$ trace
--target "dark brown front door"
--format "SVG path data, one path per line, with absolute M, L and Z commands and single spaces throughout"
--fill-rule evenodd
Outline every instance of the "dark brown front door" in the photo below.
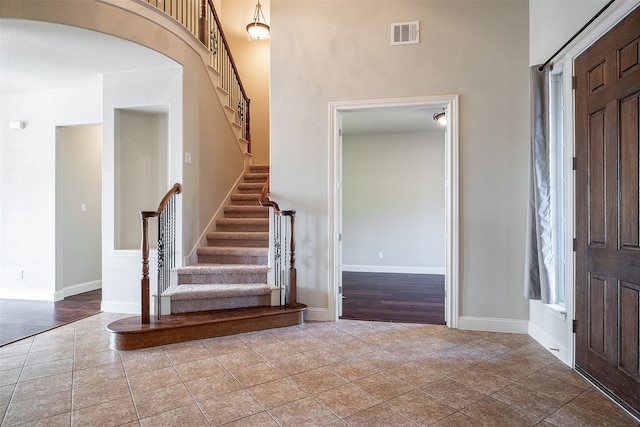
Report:
M 639 7 L 576 59 L 575 63 L 576 81 L 576 242 L 576 368 L 594 379 L 636 412 L 640 413 L 640 183 L 639 177 L 640 164 L 640 9 Z

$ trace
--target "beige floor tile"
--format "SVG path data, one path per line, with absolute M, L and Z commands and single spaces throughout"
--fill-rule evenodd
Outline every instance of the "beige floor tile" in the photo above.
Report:
M 491 394 L 512 384 L 511 382 L 484 371 L 480 368 L 475 367 L 462 371 L 451 374 L 449 377 L 482 393 Z
M 69 412 L 59 414 L 51 417 L 30 421 L 22 426 L 37 427 L 69 427 L 71 424 L 71 413 Z
M 221 337 L 201 340 L 202 344 L 209 350 L 212 355 L 216 356 L 220 356 L 232 353 L 236 353 L 247 350 L 249 348 L 235 336 L 228 336 L 226 337 Z
M 225 427 L 258 427 L 256 426 L 265 427 L 278 427 L 278 423 L 265 411 L 231 422 L 231 423 L 225 424 Z
M 561 402 L 543 394 L 517 384 L 513 385 L 505 388 L 492 395 L 492 397 L 505 403 L 515 409 L 530 413 L 540 418 L 545 418 L 557 410 L 562 406 Z
M 135 395 L 156 389 L 163 388 L 183 382 L 175 369 L 171 366 L 168 367 L 154 370 L 150 367 L 148 372 L 128 377 L 129 384 L 132 392 Z
M 277 341 L 272 343 L 252 345 L 251 347 L 255 352 L 268 361 L 276 360 L 280 358 L 285 355 L 295 355 L 298 351 L 285 342 Z
M 226 368 L 230 370 L 236 369 L 236 370 L 244 367 L 258 364 L 264 362 L 265 360 L 251 349 L 247 347 L 248 349 L 233 353 L 229 353 L 222 355 L 216 357 L 221 364 Z
M 306 355 L 302 353 L 295 353 L 297 354 L 286 355 L 286 356 L 270 359 L 270 363 L 287 375 L 292 375 L 318 368 L 322 365 Z
M 485 397 L 486 395 L 466 385 L 449 378 L 442 378 L 427 384 L 421 387 L 420 390 L 440 401 L 454 408 L 459 409 L 463 408 Z
M 500 401 L 489 397 L 487 397 L 462 409 L 462 412 L 478 421 L 488 425 L 517 427 L 522 426 L 533 426 L 542 420 L 541 417 L 537 417 L 529 413 L 519 411 Z
M 39 379 L 27 381 L 22 381 L 18 383 L 13 396 L 13 402 L 16 402 L 29 399 L 36 397 L 64 391 L 72 389 L 72 375 L 71 371 L 66 373 L 51 376 L 44 379 Z
M 437 427 L 480 427 L 484 425 L 478 421 L 468 416 L 461 412 L 457 412 L 439 421 L 432 426 Z
M 387 402 L 387 405 L 419 425 L 427 425 L 432 424 L 454 413 L 456 409 L 443 403 L 428 395 L 418 390 L 414 390 Z
M 74 409 L 78 409 L 132 396 L 125 377 L 122 377 L 102 382 L 90 383 L 79 385 L 74 385 L 73 390 L 73 405 Z
M 0 372 L 7 371 L 5 370 L 10 370 L 23 367 L 27 357 L 28 353 L 27 354 L 11 355 L 13 356 L 4 357 L 0 359 Z
M 110 350 L 105 350 L 107 351 L 95 352 L 90 354 L 80 355 L 75 354 L 74 365 L 74 369 L 75 371 L 92 368 L 103 365 L 108 365 L 115 366 L 122 363 L 118 352 Z
M 140 418 L 146 418 L 164 412 L 195 403 L 191 395 L 183 383 L 177 384 L 161 388 L 156 388 L 149 391 L 134 395 L 134 403 Z
M 122 365 L 119 361 L 115 360 L 113 363 L 98 366 L 92 368 L 74 371 L 73 376 L 74 385 L 82 385 L 106 382 L 120 378 L 125 378 L 125 372 Z
M 130 422 L 137 421 L 138 418 L 131 397 L 127 396 L 122 398 L 96 405 L 73 410 L 72 417 L 72 426 L 118 426 Z
M 389 374 L 410 385 L 415 388 L 420 387 L 438 379 L 443 376 L 440 372 L 426 369 L 414 362 L 411 362 L 396 368 L 385 371 Z
M 380 371 L 380 369 L 370 363 L 362 361 L 359 357 L 355 357 L 350 359 L 337 362 L 327 366 L 326 368 L 339 376 L 349 382 L 366 377 Z
M 281 378 L 285 375 L 266 361 L 259 364 L 230 369 L 230 371 L 234 376 L 244 387 L 248 387 L 272 381 Z
M 550 397 L 563 403 L 568 403 L 587 389 L 587 387 L 575 384 L 564 379 L 549 375 L 540 372 L 536 372 L 518 381 L 518 384 L 536 391 Z
M 621 410 L 621 408 L 607 397 L 600 391 L 597 388 L 591 387 L 584 392 L 570 403 L 587 411 L 593 412 L 610 420 L 626 425 L 640 425 L 640 421 L 635 420 L 626 412 Z
M 205 358 L 209 358 L 213 356 L 205 346 L 200 341 L 193 341 L 191 342 L 169 345 L 163 347 L 165 353 L 174 365 L 177 365 Z
M 8 357 L 16 356 L 21 355 L 25 355 L 29 353 L 31 346 L 30 342 L 19 341 L 15 343 L 7 345 L 0 347 L 0 359 Z
M 584 427 L 607 426 L 639 426 L 639 422 L 630 417 L 623 419 L 618 415 L 615 419 L 609 418 L 608 414 L 600 413 L 590 410 L 586 410 L 583 405 L 574 404 L 572 401 L 570 404 L 564 406 L 557 411 L 546 418 L 546 421 L 557 427 L 568 427 L 579 426 Z
M 5 370 L 0 371 L 0 386 L 13 385 L 17 383 L 19 378 L 22 371 L 21 367 Z
M 264 408 L 252 397 L 250 393 L 245 390 L 240 390 L 226 394 L 220 395 L 208 400 L 200 401 L 199 404 L 203 411 L 206 417 L 212 425 L 222 425 L 264 411 Z
M 216 375 L 227 371 L 213 356 L 200 359 L 175 366 L 175 368 L 182 380 L 185 382 L 191 381 L 196 379 Z
M 372 396 L 382 401 L 386 401 L 408 392 L 414 388 L 409 384 L 385 372 L 379 372 L 370 376 L 354 381 L 353 384 L 359 387 Z
M 35 352 L 33 351 L 30 352 L 25 362 L 25 366 L 34 365 L 50 362 L 56 361 L 62 359 L 74 358 L 74 348 L 71 344 L 70 346 L 61 347 L 59 348 L 47 349 L 40 351 Z
M 143 353 L 139 355 L 129 355 L 126 357 L 122 357 L 127 353 L 120 352 L 124 368 L 128 376 L 134 376 L 144 374 L 150 371 L 170 367 L 172 366 L 171 362 L 164 352 L 160 350 L 161 351 L 150 353 Z
M 59 415 L 69 413 L 71 409 L 71 390 L 46 395 L 11 403 L 6 412 L 3 426 L 11 426 L 34 421 Z
M 295 376 L 289 377 L 308 393 L 315 394 L 340 386 L 346 383 L 346 381 L 332 372 L 324 368 L 320 368 L 313 370 L 294 375 Z
M 227 371 L 219 374 L 197 379 L 186 383 L 187 387 L 192 395 L 198 402 L 210 399 L 215 396 L 228 393 L 243 388 L 241 384 L 230 374 Z
M 25 381 L 47 377 L 59 374 L 71 372 L 73 369 L 73 358 L 68 358 L 49 362 L 32 365 L 28 366 L 24 366 L 20 379 L 21 381 Z
M 266 409 L 270 409 L 279 406 L 308 397 L 308 393 L 306 392 L 294 382 L 287 378 L 283 378 L 277 380 L 254 386 L 247 389 L 256 400 L 259 403 Z
M 173 426 L 206 427 L 210 425 L 196 404 L 191 404 L 191 405 L 180 407 L 145 418 L 140 420 L 140 425 L 144 427 Z
M 415 423 L 385 405 L 377 405 L 349 417 L 345 420 L 349 426 L 356 427 L 387 427 L 391 426 L 398 427 L 414 427 Z
M 351 356 L 348 351 L 345 351 L 344 348 L 328 347 L 323 347 L 321 348 L 315 349 L 302 353 L 306 356 L 315 361 L 322 366 L 329 365 L 333 363 L 345 360 L 350 358 Z
M 359 388 L 352 384 L 345 384 L 345 385 L 332 389 L 316 395 L 317 400 L 328 408 L 340 418 L 344 418 L 379 404 L 380 400 L 368 394 Z
M 309 427 L 329 425 L 333 422 L 338 420 L 335 414 L 313 398 L 307 398 L 284 405 L 280 406 L 269 411 L 270 415 L 277 421 L 280 426 L 285 427 Z

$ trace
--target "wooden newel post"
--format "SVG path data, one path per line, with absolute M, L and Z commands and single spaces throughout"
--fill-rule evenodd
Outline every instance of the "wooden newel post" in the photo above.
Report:
M 208 28 L 207 21 L 207 13 L 206 15 L 207 7 L 207 0 L 201 0 L 201 12 L 199 20 L 199 30 L 198 35 L 201 42 L 205 47 L 209 48 L 209 38 L 207 32 Z
M 141 212 L 142 228 L 142 241 L 141 245 L 142 249 L 142 268 L 141 291 L 141 324 L 150 324 L 150 300 L 149 295 L 150 291 L 149 268 L 149 254 L 148 231 L 148 218 L 155 216 L 155 212 Z
M 295 266 L 295 239 L 294 235 L 295 215 L 295 211 L 288 211 L 291 221 L 290 255 L 289 282 L 289 292 L 288 305 L 292 307 L 297 307 L 297 274 Z

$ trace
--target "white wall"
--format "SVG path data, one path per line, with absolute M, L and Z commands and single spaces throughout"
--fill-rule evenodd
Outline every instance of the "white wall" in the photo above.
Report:
M 427 274 L 445 274 L 445 137 L 443 131 L 343 135 L 342 164 L 342 256 L 343 270 Z M 379 252 L 383 252 L 383 259 L 378 258 Z
M 56 220 L 57 224 L 56 241 L 57 272 L 56 287 L 58 292 L 62 291 L 65 297 L 100 288 L 102 273 L 101 235 L 102 199 L 102 126 L 98 125 L 60 127 L 57 131 L 57 157 L 56 161 L 57 177 L 57 209 Z
M 333 213 L 329 211 L 330 148 L 328 105 L 331 101 L 391 98 L 449 94 L 460 94 L 460 312 L 463 327 L 472 327 L 477 318 L 502 327 L 505 322 L 526 328 L 528 305 L 523 296 L 522 280 L 524 250 L 528 139 L 528 3 L 518 1 L 380 1 L 364 3 L 360 1 L 279 1 L 271 4 L 271 140 L 272 196 L 285 209 L 296 209 L 299 301 L 310 305 L 310 315 L 331 319 L 328 306 L 330 283 L 328 236 Z M 390 47 L 390 23 L 420 20 L 420 45 Z
M 69 89 L 9 94 L 3 95 L 0 105 L 0 198 L 2 202 L 0 213 L 0 246 L 2 253 L 0 259 L 0 297 L 7 298 L 46 300 L 52 301 L 63 297 L 62 293 L 56 294 L 56 215 L 56 127 L 100 123 L 102 119 L 102 92 L 100 87 L 80 87 Z M 21 130 L 9 129 L 9 121 L 22 120 L 27 122 L 26 128 Z M 18 270 L 23 270 L 24 278 L 18 279 Z

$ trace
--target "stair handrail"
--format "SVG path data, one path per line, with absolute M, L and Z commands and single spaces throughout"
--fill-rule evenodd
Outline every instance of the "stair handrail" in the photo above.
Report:
M 270 189 L 270 175 L 264 184 L 260 194 L 259 200 L 260 206 L 273 207 L 274 219 L 274 264 L 276 284 L 281 290 L 280 304 L 289 307 L 297 307 L 297 273 L 295 265 L 295 210 L 281 210 L 277 202 L 270 199 L 269 193 Z M 285 228 L 284 237 L 281 228 Z M 285 245 L 289 237 L 289 246 Z M 285 293 L 281 294 L 284 288 Z
M 208 49 L 211 55 L 211 64 L 220 75 L 222 88 L 228 93 L 228 107 L 236 113 L 236 124 L 240 126 L 242 131 L 242 137 L 247 143 L 247 152 L 251 154 L 250 111 L 250 102 L 243 85 L 217 13 L 212 0 L 194 0 L 179 2 L 156 0 L 141 0 L 162 11 L 182 25 Z M 218 48 L 218 39 L 222 40 L 222 49 Z M 222 50 L 222 56 L 217 54 Z
M 141 301 L 141 324 L 150 324 L 150 304 L 149 253 L 148 220 L 154 217 L 158 217 L 158 288 L 156 313 L 159 319 L 160 313 L 160 298 L 161 294 L 167 287 L 170 269 L 175 267 L 175 203 L 175 195 L 182 193 L 182 185 L 177 183 L 165 194 L 156 211 L 141 211 L 140 214 L 142 226 L 142 240 L 141 244 L 142 260 Z M 166 235 L 169 239 L 164 239 Z

